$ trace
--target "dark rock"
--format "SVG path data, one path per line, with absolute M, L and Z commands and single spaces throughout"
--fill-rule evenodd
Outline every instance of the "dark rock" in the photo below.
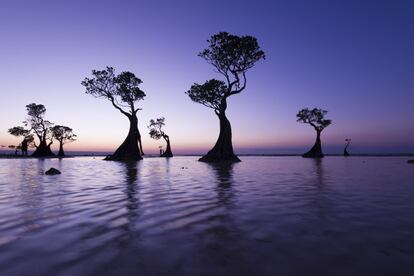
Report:
M 54 168 L 50 168 L 49 170 L 44 173 L 47 175 L 55 175 L 60 174 L 62 173 L 58 170 Z
M 407 163 L 414 164 L 414 159 L 412 160 L 408 160 Z

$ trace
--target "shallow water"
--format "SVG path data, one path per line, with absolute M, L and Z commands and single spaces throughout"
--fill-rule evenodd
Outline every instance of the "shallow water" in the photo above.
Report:
M 244 157 L 240 163 L 224 167 L 218 167 L 196 161 L 197 157 L 175 157 L 171 159 L 149 158 L 134 164 L 128 164 L 83 157 L 60 160 L 0 159 L 0 275 L 328 275 L 414 275 L 414 166 L 406 163 L 407 158 L 393 157 L 327 157 L 320 161 L 296 157 Z M 48 176 L 41 174 L 52 166 L 62 171 L 62 175 Z

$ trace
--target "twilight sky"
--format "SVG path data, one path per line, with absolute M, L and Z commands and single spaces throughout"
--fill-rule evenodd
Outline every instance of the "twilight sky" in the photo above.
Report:
M 102 69 L 109 64 L 118 71 L 131 71 L 144 81 L 142 88 L 148 96 L 139 104 L 143 109 L 138 115 L 145 153 L 154 153 L 163 142 L 150 140 L 146 126 L 151 118 L 166 116 L 166 132 L 170 135 L 174 153 L 201 153 L 213 146 L 218 134 L 218 121 L 212 110 L 192 102 L 184 92 L 195 82 L 201 83 L 210 78 L 220 78 L 209 64 L 196 55 L 207 46 L 206 39 L 221 30 L 234 34 L 255 36 L 267 57 L 248 72 L 248 87 L 243 93 L 230 98 L 227 113 L 233 128 L 233 141 L 236 153 L 299 153 L 313 145 L 315 134 L 310 126 L 297 123 L 295 116 L 298 110 L 304 107 L 319 107 L 329 110 L 328 117 L 334 121 L 322 134 L 322 141 L 327 153 L 341 152 L 345 138 L 352 138 L 350 152 L 414 152 L 414 1 L 407 1 L 227 1 L 101 1 L 3 1 L 0 6 L 0 145 L 9 145 L 19 141 L 7 133 L 8 128 L 20 124 L 25 118 L 25 105 L 33 102 L 45 104 L 47 110 L 46 117 L 52 122 L 72 127 L 79 137 L 78 141 L 67 146 L 68 150 L 112 151 L 122 142 L 128 132 L 128 120 L 107 101 L 86 95 L 80 83 L 86 77 L 91 77 L 91 69 Z

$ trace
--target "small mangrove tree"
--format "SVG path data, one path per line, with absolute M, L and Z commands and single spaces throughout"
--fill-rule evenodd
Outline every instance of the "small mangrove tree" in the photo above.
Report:
M 327 111 L 321 109 L 315 108 L 311 110 L 307 108 L 300 110 L 296 116 L 298 122 L 308 124 L 312 126 L 315 130 L 317 135 L 316 136 L 316 140 L 314 145 L 308 152 L 303 155 L 303 157 L 320 158 L 324 157 L 322 150 L 321 139 L 321 132 L 328 126 L 333 122 L 329 119 L 325 118 Z
M 51 128 L 51 129 L 54 139 L 56 139 L 59 143 L 59 151 L 57 155 L 59 157 L 64 157 L 65 155 L 63 147 L 64 144 L 70 143 L 77 140 L 76 139 L 77 135 L 73 133 L 73 130 L 69 127 L 60 125 L 56 125 Z
M 154 120 L 152 118 L 150 121 L 150 125 L 148 126 L 149 130 L 149 134 L 152 139 L 158 140 L 162 138 L 165 140 L 166 144 L 167 144 L 166 149 L 161 155 L 161 157 L 173 157 L 173 155 L 171 149 L 170 139 L 168 135 L 164 132 L 162 128 L 165 124 L 165 119 L 166 118 L 162 117 Z

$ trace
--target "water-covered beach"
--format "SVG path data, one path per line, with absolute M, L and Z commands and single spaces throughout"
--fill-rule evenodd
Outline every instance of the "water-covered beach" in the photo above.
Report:
M 134 163 L 108 162 L 91 156 L 63 159 L 0 159 L 0 275 L 278 275 L 411 275 L 414 271 L 414 170 L 405 157 L 327 157 L 323 159 L 306 159 L 299 157 L 241 157 L 242 162 L 226 166 L 217 166 L 196 161 L 198 157 L 150 158 Z M 52 166 L 62 171 L 61 175 L 47 176 L 42 173 Z

